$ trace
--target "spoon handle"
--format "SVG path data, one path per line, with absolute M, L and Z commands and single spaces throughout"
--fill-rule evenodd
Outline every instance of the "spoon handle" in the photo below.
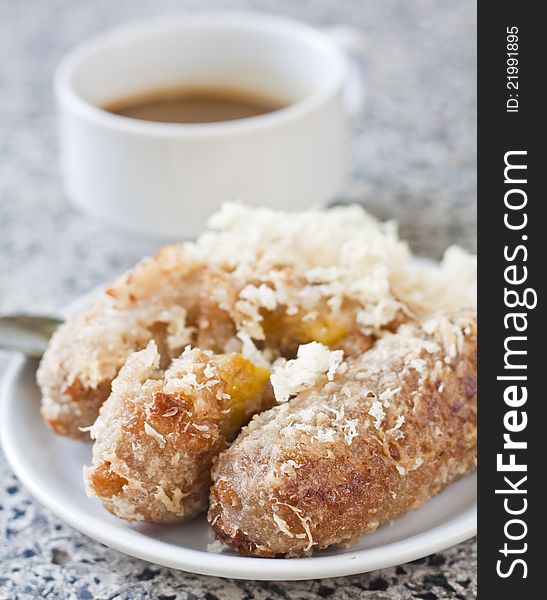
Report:
M 57 317 L 23 314 L 8 315 L 0 316 L 0 350 L 14 351 L 22 353 L 29 357 L 38 358 L 42 356 L 46 349 L 52 334 L 59 326 L 63 320 Z

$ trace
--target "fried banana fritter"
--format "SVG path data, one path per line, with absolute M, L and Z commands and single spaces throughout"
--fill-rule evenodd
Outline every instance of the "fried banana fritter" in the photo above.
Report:
M 325 548 L 334 544 L 351 544 L 362 534 L 374 531 L 379 525 L 420 507 L 449 483 L 474 467 L 476 450 L 476 327 L 474 313 L 463 312 L 452 316 L 434 316 L 420 322 L 402 325 L 397 333 L 384 335 L 370 351 L 341 363 L 332 362 L 337 369 L 330 382 L 326 376 L 287 402 L 254 417 L 230 448 L 221 453 L 214 467 L 208 518 L 218 538 L 243 555 L 271 557 L 304 555 L 313 548 Z M 277 395 L 286 391 L 277 389 L 285 380 L 282 373 L 271 378 Z M 288 372 L 301 373 L 295 362 Z
M 93 449 L 93 465 L 84 469 L 88 492 L 98 497 L 110 512 L 127 520 L 166 523 L 186 520 L 206 509 L 212 460 L 228 443 L 253 414 L 272 406 L 273 400 L 268 371 L 254 365 L 240 354 L 215 355 L 210 351 L 187 348 L 182 355 L 174 360 L 163 375 L 160 370 L 160 357 L 154 342 L 150 342 L 146 349 L 131 355 L 112 384 L 112 393 L 102 407 L 98 419 L 90 431 L 95 443 Z
M 417 506 L 473 465 L 475 426 L 474 313 L 455 313 L 462 308 L 474 308 L 475 269 L 472 258 L 453 250 L 432 277 L 430 267 L 413 267 L 407 245 L 399 240 L 394 223 L 380 223 L 356 206 L 292 214 L 228 204 L 211 220 L 210 227 L 197 241 L 165 247 L 114 283 L 88 310 L 67 320 L 54 336 L 38 370 L 44 419 L 57 433 L 83 439 L 89 430 L 94 441 L 92 465 L 84 470 L 87 489 L 112 513 L 127 520 L 170 523 L 188 519 L 207 508 L 212 463 L 217 459 L 208 515 L 218 537 L 242 553 L 260 556 L 296 556 L 337 543 L 346 543 Z M 444 310 L 454 316 L 425 319 L 425 315 Z M 253 415 L 261 412 L 234 442 L 228 446 Z
M 110 393 L 112 381 L 130 354 L 145 347 L 151 339 L 155 340 L 164 364 L 179 353 L 191 341 L 192 329 L 188 326 L 197 310 L 198 283 L 202 267 L 188 246 L 166 246 L 153 257 L 145 259 L 117 281 L 98 298 L 91 309 L 69 318 L 54 334 L 37 373 L 37 379 L 42 392 L 42 414 L 46 422 L 59 434 L 79 438 L 88 437 L 79 429 L 90 426 L 96 419 L 101 405 Z
M 410 258 L 406 245 L 398 239 L 393 225 L 379 223 L 358 207 L 340 207 L 328 211 L 288 214 L 228 205 L 213 219 L 214 230 L 206 232 L 196 242 L 162 248 L 155 257 L 144 260 L 105 292 L 90 309 L 69 319 L 54 335 L 38 372 L 38 381 L 43 395 L 42 412 L 45 420 L 58 434 L 81 438 L 87 437 L 79 430 L 93 424 L 100 407 L 109 394 L 111 382 L 129 355 L 144 348 L 151 339 L 157 343 L 163 367 L 188 344 L 217 352 L 241 352 L 265 365 L 280 356 L 293 357 L 300 344 L 317 341 L 355 353 L 368 348 L 382 331 L 393 329 L 409 317 L 405 305 L 391 290 L 392 276 Z
M 408 312 L 402 303 L 392 298 L 392 313 L 378 329 L 362 328 L 358 321 L 358 315 L 363 306 L 354 300 L 345 298 L 337 303 L 329 302 L 329 295 L 324 296 L 319 283 L 313 284 L 301 277 L 296 277 L 290 268 L 276 268 L 268 274 L 269 283 L 239 281 L 232 273 L 208 272 L 202 277 L 198 346 L 223 351 L 239 334 L 251 339 L 269 359 L 295 356 L 300 345 L 316 341 L 333 348 L 345 347 L 346 352 L 354 353 L 364 351 L 372 346 L 375 338 L 386 328 L 394 329 L 408 318 Z

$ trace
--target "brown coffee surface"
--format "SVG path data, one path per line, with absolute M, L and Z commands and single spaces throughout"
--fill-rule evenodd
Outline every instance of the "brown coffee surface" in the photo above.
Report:
M 224 88 L 181 88 L 177 89 L 152 91 L 110 102 L 102 107 L 106 111 L 131 118 L 150 121 L 173 123 L 203 123 L 227 121 L 257 116 L 269 113 L 284 107 L 287 103 L 274 98 L 247 91 Z

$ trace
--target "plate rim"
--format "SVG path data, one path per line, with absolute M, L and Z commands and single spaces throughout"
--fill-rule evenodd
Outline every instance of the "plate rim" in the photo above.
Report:
M 41 489 L 21 462 L 13 443 L 13 435 L 8 426 L 10 411 L 14 402 L 18 382 L 30 360 L 22 356 L 15 356 L 9 361 L 0 385 L 0 441 L 9 465 L 32 496 L 59 518 L 87 536 L 127 555 L 156 564 L 201 575 L 252 580 L 275 581 L 306 580 L 353 575 L 395 566 L 445 549 L 476 535 L 476 503 L 461 514 L 435 527 L 403 539 L 376 547 L 338 555 L 314 556 L 304 558 L 282 559 L 243 557 L 208 552 L 172 545 L 167 542 L 149 538 L 134 530 L 115 524 L 105 528 L 103 519 L 92 515 L 81 514 L 73 507 L 65 506 L 45 490 Z
M 30 360 L 21 355 L 15 355 L 10 359 L 0 382 L 0 444 L 11 468 L 33 497 L 60 519 L 89 537 L 127 555 L 155 564 L 201 575 L 248 580 L 277 581 L 307 580 L 354 575 L 391 567 L 424 557 L 450 547 L 473 537 L 477 532 L 477 503 L 469 507 L 464 513 L 430 529 L 397 541 L 387 543 L 377 547 L 335 555 L 285 559 L 278 559 L 235 556 L 186 548 L 148 537 L 120 524 L 109 523 L 110 527 L 104 528 L 104 521 L 92 515 L 79 514 L 67 508 L 38 486 L 21 462 L 12 442 L 12 432 L 7 425 L 10 405 L 16 395 L 17 382 Z M 60 310 L 59 314 L 65 317 L 83 308 L 105 285 L 100 285 L 80 295 Z M 433 266 L 435 262 L 423 257 L 414 257 L 414 265 Z

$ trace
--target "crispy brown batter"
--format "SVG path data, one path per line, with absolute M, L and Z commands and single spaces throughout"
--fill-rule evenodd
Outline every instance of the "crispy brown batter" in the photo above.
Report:
M 273 404 L 268 371 L 256 367 L 239 354 L 215 355 L 211 352 L 189 349 L 173 362 L 163 377 L 158 371 L 160 357 L 153 342 L 148 347 L 130 357 L 112 384 L 113 392 L 102 407 L 98 418 L 90 433 L 95 440 L 93 451 L 93 466 L 84 469 L 88 492 L 100 498 L 107 510 L 126 520 L 156 522 L 178 522 L 192 517 L 206 508 L 210 481 L 210 470 L 213 457 L 220 452 L 255 412 L 266 409 Z
M 154 257 L 145 259 L 117 281 L 98 298 L 92 308 L 67 320 L 54 335 L 36 376 L 42 392 L 42 414 L 45 420 L 57 433 L 77 438 L 88 437 L 78 429 L 93 425 L 100 407 L 110 393 L 110 384 L 129 355 L 145 347 L 154 338 L 163 353 L 163 361 L 168 362 L 171 357 L 178 355 L 190 339 L 190 330 L 186 329 L 187 322 L 194 320 L 197 307 L 197 286 L 202 268 L 188 248 L 181 246 L 165 246 Z
M 419 323 L 402 325 L 396 334 L 385 334 L 370 351 L 347 361 L 347 370 L 336 375 L 333 381 L 324 381 L 286 403 L 254 417 L 230 448 L 220 455 L 214 467 L 208 518 L 219 540 L 228 543 L 241 554 L 267 557 L 303 555 L 311 549 L 354 542 L 359 535 L 373 531 L 381 524 L 419 507 L 448 484 L 474 467 L 476 447 L 476 327 L 474 313 L 459 313 L 450 317 L 437 315 Z

